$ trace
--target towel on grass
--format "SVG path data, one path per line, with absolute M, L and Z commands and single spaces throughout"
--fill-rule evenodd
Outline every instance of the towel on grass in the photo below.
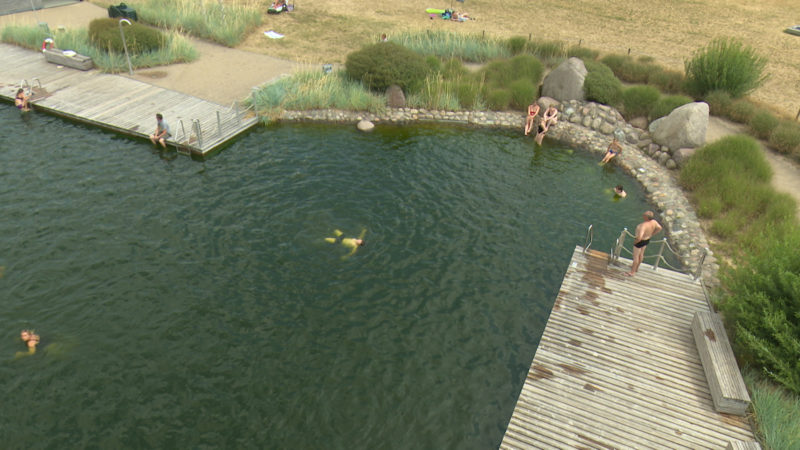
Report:
M 284 37 L 284 35 L 273 31 L 274 30 L 264 31 L 264 35 L 272 39 L 280 39 Z

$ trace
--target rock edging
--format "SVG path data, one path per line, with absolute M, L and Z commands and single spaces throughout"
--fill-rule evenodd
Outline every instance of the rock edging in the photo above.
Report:
M 572 100 L 560 104 L 561 115 L 559 122 L 551 127 L 548 137 L 571 147 L 575 147 L 604 155 L 612 134 L 619 138 L 624 150 L 612 161 L 637 180 L 644 188 L 650 202 L 656 206 L 672 246 L 685 268 L 694 273 L 698 270 L 704 251 L 708 253 L 703 263 L 702 278 L 707 285 L 716 286 L 719 266 L 709 248 L 708 242 L 692 207 L 670 169 L 677 167 L 670 150 L 653 143 L 648 131 L 636 128 L 627 123 L 615 108 L 595 103 Z M 382 113 L 359 112 L 336 110 L 284 111 L 278 121 L 297 122 L 355 123 L 364 120 L 377 124 L 382 123 L 402 124 L 416 122 L 436 122 L 498 128 L 524 128 L 525 114 L 515 112 L 469 111 L 441 111 L 418 108 L 391 108 Z

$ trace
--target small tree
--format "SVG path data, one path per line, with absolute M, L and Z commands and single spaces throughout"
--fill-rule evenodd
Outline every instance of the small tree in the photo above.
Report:
M 720 38 L 713 41 L 706 47 L 696 51 L 692 59 L 685 61 L 685 69 L 687 80 L 687 88 L 689 92 L 697 97 L 701 97 L 714 90 L 720 90 L 728 92 L 734 98 L 742 97 L 761 86 L 767 77 L 764 71 L 768 59 L 758 55 L 754 49 L 735 39 Z

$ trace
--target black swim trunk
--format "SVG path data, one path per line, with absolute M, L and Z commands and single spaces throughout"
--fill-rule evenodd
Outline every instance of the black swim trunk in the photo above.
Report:
M 646 240 L 642 240 L 637 243 L 634 244 L 634 247 L 638 248 L 642 248 L 648 245 L 650 241 L 650 239 L 644 239 Z

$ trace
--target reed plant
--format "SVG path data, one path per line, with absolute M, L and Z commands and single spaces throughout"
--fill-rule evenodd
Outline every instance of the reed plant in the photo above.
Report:
M 91 57 L 96 67 L 102 72 L 113 73 L 125 72 L 129 69 L 124 53 L 99 48 L 91 44 L 86 29 L 79 29 L 59 31 L 51 35 L 40 27 L 30 26 L 9 25 L 4 27 L 0 35 L 3 42 L 10 43 L 34 50 L 39 50 L 44 39 L 52 36 L 58 48 L 72 50 L 80 54 Z M 196 50 L 189 41 L 177 32 L 172 31 L 165 33 L 164 47 L 157 50 L 131 55 L 131 64 L 134 69 L 145 68 L 184 62 L 190 62 L 196 59 L 198 55 Z
M 254 0 L 245 0 L 221 2 L 214 0 L 130 0 L 130 4 L 135 7 L 140 20 L 158 27 L 183 31 L 192 35 L 210 40 L 229 47 L 234 47 L 243 41 L 246 36 L 260 25 L 262 16 L 259 2 Z
M 268 121 L 279 116 L 283 110 L 334 109 L 380 112 L 385 109 L 385 99 L 383 95 L 377 95 L 372 93 L 359 82 L 351 80 L 342 70 L 332 72 L 327 74 L 318 70 L 311 71 L 301 71 L 255 90 L 248 101 L 255 106 L 256 111 Z
M 685 62 L 685 69 L 687 80 L 687 88 L 691 94 L 700 97 L 714 90 L 722 90 L 727 92 L 734 98 L 739 98 L 751 92 L 763 84 L 767 77 L 765 73 L 767 59 L 757 53 L 755 49 L 736 39 L 719 38 L 714 40 L 705 47 L 696 51 L 692 57 Z
M 791 393 L 760 377 L 753 369 L 743 371 L 744 379 L 748 389 L 751 393 L 752 407 L 757 427 L 757 438 L 765 449 L 795 449 L 800 448 L 800 395 Z
M 438 110 L 443 110 L 454 111 L 460 109 L 460 104 L 458 96 L 458 83 L 445 80 L 441 73 L 435 73 L 427 76 L 422 85 L 421 89 L 407 97 L 407 105 L 411 107 Z
M 426 31 L 408 31 L 400 33 L 392 38 L 393 41 L 423 55 L 434 55 L 443 59 L 456 58 L 469 62 L 482 63 L 493 59 L 509 57 L 511 54 L 505 41 L 499 38 L 487 37 L 483 35 L 459 33 L 448 31 L 424 30 Z

